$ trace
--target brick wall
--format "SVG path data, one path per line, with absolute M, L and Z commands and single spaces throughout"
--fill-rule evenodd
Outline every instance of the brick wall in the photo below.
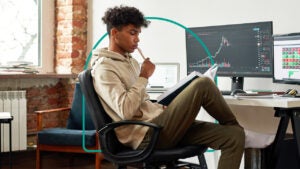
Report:
M 21 78 L 0 78 L 0 91 L 21 90 L 26 90 L 27 108 L 27 124 L 28 144 L 35 144 L 35 135 L 37 127 L 36 115 L 33 111 L 65 107 L 70 107 L 72 102 L 73 94 L 75 86 L 75 79 L 70 77 L 71 78 L 59 78 L 53 77 L 47 78 L 43 77 Z M 44 127 L 53 127 L 66 126 L 67 112 L 60 112 L 56 114 L 51 114 L 44 117 Z
M 71 106 L 74 88 L 74 82 L 69 79 L 53 79 L 54 83 L 48 84 L 43 85 L 45 86 L 34 86 L 27 88 L 26 87 L 27 109 L 28 114 L 27 119 L 27 128 L 29 133 L 36 131 L 36 114 L 32 112 L 39 110 L 43 110 L 56 108 L 69 107 Z M 66 113 L 61 114 L 57 113 L 55 114 L 50 114 L 45 116 L 44 121 L 44 127 L 54 127 L 65 126 L 64 121 L 66 121 Z
M 56 66 L 55 71 L 58 73 L 78 73 L 82 71 L 85 63 L 87 46 L 87 0 L 56 0 L 56 5 L 55 9 L 56 17 L 56 34 L 55 49 L 56 47 L 55 55 L 56 59 L 55 66 Z

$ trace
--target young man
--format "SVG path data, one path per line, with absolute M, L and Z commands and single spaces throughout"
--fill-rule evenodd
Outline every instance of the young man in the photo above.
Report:
M 208 78 L 197 78 L 185 89 L 166 107 L 157 103 L 152 103 L 149 99 L 146 89 L 148 79 L 155 70 L 155 65 L 151 62 L 149 58 L 145 59 L 140 68 L 138 62 L 129 54 L 136 50 L 140 41 L 139 36 L 141 32 L 141 27 L 147 27 L 149 23 L 138 9 L 131 7 L 121 6 L 108 9 L 102 19 L 107 26 L 107 30 L 109 35 L 109 48 L 97 49 L 93 52 L 92 73 L 95 88 L 100 100 L 109 116 L 115 121 L 126 120 L 139 120 L 154 123 L 163 127 L 157 144 L 157 148 L 167 148 L 179 145 L 190 145 L 201 144 L 221 151 L 218 169 L 238 169 L 240 164 L 244 148 L 245 140 L 244 130 L 239 124 L 214 83 Z M 116 131 L 117 136 L 120 142 L 135 149 L 143 148 L 149 141 L 149 133 L 148 128 L 139 126 L 130 125 L 121 128 Z M 197 121 L 195 119 L 202 105 L 209 114 L 219 121 L 219 124 Z

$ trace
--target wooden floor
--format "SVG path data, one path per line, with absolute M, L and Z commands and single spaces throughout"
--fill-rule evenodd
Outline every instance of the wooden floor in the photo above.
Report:
M 95 169 L 94 161 L 94 155 L 85 154 L 69 153 L 46 152 L 42 152 L 41 162 L 42 166 L 41 168 L 44 169 Z M 13 152 L 12 155 L 12 168 L 15 169 L 35 169 L 35 151 L 33 150 L 29 150 L 27 151 L 17 152 Z M 8 153 L 1 153 L 0 156 L 0 169 L 9 169 L 9 157 Z M 101 165 L 101 169 L 112 169 L 116 168 L 110 163 L 104 160 Z
M 41 169 L 95 169 L 95 162 L 94 155 L 92 154 L 64 153 L 60 152 L 51 152 L 41 151 Z M 26 150 L 28 151 L 12 152 L 12 169 L 35 169 L 36 167 L 35 162 L 36 164 L 36 154 L 35 150 Z M 9 153 L 0 153 L 0 169 L 10 169 L 9 164 Z M 101 164 L 101 169 L 117 169 L 114 165 L 105 160 L 103 160 Z M 127 169 L 136 169 L 140 167 L 134 167 L 130 166 L 132 167 L 127 167 Z M 186 169 L 186 167 L 181 167 L 181 169 Z

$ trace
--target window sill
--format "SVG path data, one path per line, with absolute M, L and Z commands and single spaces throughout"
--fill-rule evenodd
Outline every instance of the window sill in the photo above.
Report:
M 0 73 L 0 79 L 10 79 L 27 78 L 66 78 L 64 79 L 73 78 L 77 78 L 78 76 L 78 74 L 64 74 L 48 73 L 38 73 L 34 74 L 30 73 Z

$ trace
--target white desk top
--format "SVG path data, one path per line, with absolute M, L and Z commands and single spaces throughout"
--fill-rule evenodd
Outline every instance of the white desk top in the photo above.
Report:
M 227 104 L 231 105 L 250 106 L 272 107 L 290 108 L 293 107 L 300 107 L 300 98 L 294 98 L 282 97 L 266 98 L 237 98 L 233 96 L 224 96 L 225 100 L 226 100 Z

